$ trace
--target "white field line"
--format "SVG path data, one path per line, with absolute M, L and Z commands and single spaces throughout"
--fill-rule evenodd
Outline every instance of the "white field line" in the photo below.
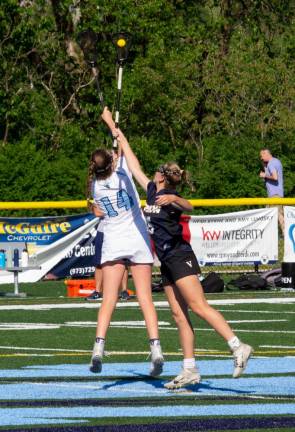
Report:
M 266 323 L 273 322 L 286 322 L 289 320 L 285 319 L 278 319 L 280 320 L 271 319 L 269 320 L 267 319 L 263 320 L 227 320 L 228 323 L 263 323 L 268 322 Z
M 44 348 L 32 347 L 6 346 L 0 346 L 0 349 L 16 350 L 35 351 L 44 351 L 63 352 L 81 352 L 90 353 L 93 351 L 91 350 L 78 350 L 58 348 Z
M 274 345 L 259 345 L 260 348 L 267 348 L 282 349 L 295 349 L 295 346 L 290 346 Z
M 59 329 L 63 327 L 95 328 L 97 324 L 96 321 L 76 321 L 72 322 L 67 322 L 58 324 L 44 323 L 0 323 L 0 330 L 6 331 L 25 330 L 46 330 Z M 115 321 L 110 323 L 112 328 L 133 329 L 145 329 L 145 321 Z M 289 321 L 284 319 L 276 320 L 271 319 L 269 320 L 229 320 L 228 323 L 233 323 L 237 324 L 241 323 L 245 323 L 249 324 L 254 323 L 265 323 L 284 322 Z M 172 327 L 170 323 L 165 321 L 159 321 L 159 330 L 170 330 L 175 331 L 178 329 L 176 327 Z M 213 330 L 211 329 L 199 329 L 197 330 L 208 331 Z M 249 332 L 253 330 L 243 330 Z M 273 330 L 269 330 L 269 332 L 274 332 Z M 259 332 L 259 329 L 254 331 Z
M 249 310 L 241 309 L 243 310 L 235 309 L 222 309 L 218 308 L 219 311 L 222 312 L 231 313 L 229 312 L 241 313 L 254 314 L 252 313 L 267 314 L 281 314 L 279 315 L 286 314 L 295 314 L 295 311 L 273 311 L 267 310 L 269 311 L 261 310 Z
M 145 328 L 145 321 L 111 321 L 110 325 L 114 327 L 125 327 L 127 326 L 132 327 L 136 327 L 141 328 L 141 327 Z M 71 327 L 80 326 L 90 326 L 97 325 L 97 321 L 75 321 L 71 322 L 66 322 L 62 325 L 67 326 L 73 326 Z M 161 326 L 170 326 L 172 325 L 168 322 L 164 321 L 158 321 L 158 325 Z
M 13 330 L 45 330 L 60 329 L 61 325 L 57 324 L 41 323 L 1 323 L 0 326 L 0 331 L 2 330 L 6 331 Z
M 43 351 L 64 352 L 69 352 L 78 353 L 83 352 L 88 353 L 92 353 L 92 350 L 79 350 L 75 349 L 55 348 L 48 348 L 30 347 L 8 346 L 0 346 L 0 349 L 15 350 L 15 349 L 27 351 L 31 350 L 32 351 Z M 147 351 L 108 351 L 109 354 L 134 354 L 132 355 L 141 354 L 147 355 L 151 352 Z M 210 349 L 206 349 L 198 348 L 197 351 L 200 352 L 211 352 L 209 353 L 216 352 L 220 352 L 220 350 Z M 171 355 L 178 354 L 182 351 L 181 350 L 180 348 L 177 352 L 170 352 Z
M 34 351 L 39 353 L 37 354 L 27 353 L 23 353 L 24 356 L 54 356 L 54 354 L 39 354 L 40 351 L 63 353 L 80 353 L 91 354 L 93 350 L 78 350 L 57 348 L 47 348 L 10 346 L 0 346 L 0 349 L 11 350 L 16 351 L 14 350 L 25 351 Z M 203 349 L 200 348 L 195 351 L 196 354 L 201 355 L 203 354 L 207 356 L 220 357 L 227 357 L 231 358 L 233 356 L 230 354 L 226 354 L 226 351 Z M 150 351 L 107 351 L 106 355 L 110 356 L 115 355 L 144 355 L 148 356 L 150 353 Z M 182 356 L 181 349 L 176 352 L 165 352 L 165 355 L 170 356 Z
M 254 329 L 256 330 L 250 329 L 252 330 L 242 329 L 231 329 L 235 332 L 254 333 L 252 332 L 259 333 L 271 333 L 290 334 L 295 334 L 295 331 L 288 331 L 283 329 L 281 330 L 260 330 Z M 204 328 L 194 328 L 194 330 L 199 331 L 215 331 L 214 329 Z
M 30 323 L 0 323 L 0 331 L 5 331 L 28 330 L 46 330 L 59 329 L 63 327 L 67 327 L 92 328 L 96 328 L 96 322 L 84 324 L 83 322 L 81 325 L 77 324 L 71 325 L 71 323 L 62 324 Z M 112 328 L 129 329 L 145 329 L 145 325 L 111 325 Z M 177 330 L 176 328 L 163 326 L 165 327 L 158 326 L 159 330 Z
M 98 309 L 101 304 L 95 303 L 84 303 L 72 303 L 50 304 L 19 305 L 0 305 L 0 310 L 35 310 L 39 311 L 43 310 L 60 309 Z M 256 298 L 240 299 L 208 300 L 209 304 L 214 305 L 225 305 L 248 304 L 291 304 L 295 303 L 295 295 L 294 297 L 282 298 L 275 297 L 271 298 Z M 138 308 L 139 306 L 138 302 L 122 302 L 117 304 L 116 308 Z M 168 302 L 166 301 L 156 301 L 154 303 L 156 307 L 169 307 Z

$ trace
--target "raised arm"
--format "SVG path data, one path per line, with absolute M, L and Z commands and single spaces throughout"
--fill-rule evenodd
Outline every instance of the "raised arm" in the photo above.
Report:
M 143 171 L 137 158 L 130 146 L 127 139 L 123 133 L 120 129 L 116 129 L 114 120 L 111 113 L 107 107 L 105 107 L 102 116 L 102 118 L 105 122 L 111 131 L 113 136 L 117 138 L 120 147 L 123 152 L 130 170 L 137 181 L 143 188 L 145 190 L 147 190 L 147 186 L 150 181 Z

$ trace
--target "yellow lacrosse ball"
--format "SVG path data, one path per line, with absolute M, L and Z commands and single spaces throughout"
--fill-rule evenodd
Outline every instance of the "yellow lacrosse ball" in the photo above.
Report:
M 127 44 L 126 43 L 125 39 L 121 39 L 123 38 L 119 39 L 118 39 L 117 44 L 119 47 L 123 47 Z

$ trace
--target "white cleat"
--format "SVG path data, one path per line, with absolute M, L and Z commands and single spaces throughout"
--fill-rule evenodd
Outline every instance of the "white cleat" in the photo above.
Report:
M 162 350 L 160 344 L 153 344 L 150 346 L 151 352 L 151 358 L 150 375 L 154 377 L 155 377 L 161 374 L 163 370 L 164 358 L 162 352 Z
M 102 369 L 102 359 L 104 355 L 104 344 L 95 342 L 93 350 L 93 352 L 90 365 L 90 371 L 93 373 L 100 373 Z
M 165 384 L 164 383 L 164 387 L 170 390 L 174 389 L 178 389 L 189 385 L 199 384 L 201 380 L 201 377 L 199 371 L 195 368 L 185 368 L 187 369 L 183 369 L 181 373 L 175 378 L 171 381 Z
M 254 351 L 252 347 L 249 345 L 242 343 L 241 344 L 241 345 L 233 351 L 234 363 L 234 365 L 233 378 L 237 378 L 241 376 L 247 365 L 247 363 L 251 355 Z

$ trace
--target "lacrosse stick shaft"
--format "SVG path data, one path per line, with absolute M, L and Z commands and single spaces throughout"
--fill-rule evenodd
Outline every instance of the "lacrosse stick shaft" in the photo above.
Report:
M 117 92 L 115 108 L 115 127 L 117 128 L 119 127 L 120 107 L 121 98 L 122 90 L 123 70 L 123 65 L 121 64 L 119 64 L 118 74 L 117 87 Z M 117 144 L 117 139 L 115 138 L 113 143 L 113 147 L 116 148 L 117 148 L 118 142 Z

